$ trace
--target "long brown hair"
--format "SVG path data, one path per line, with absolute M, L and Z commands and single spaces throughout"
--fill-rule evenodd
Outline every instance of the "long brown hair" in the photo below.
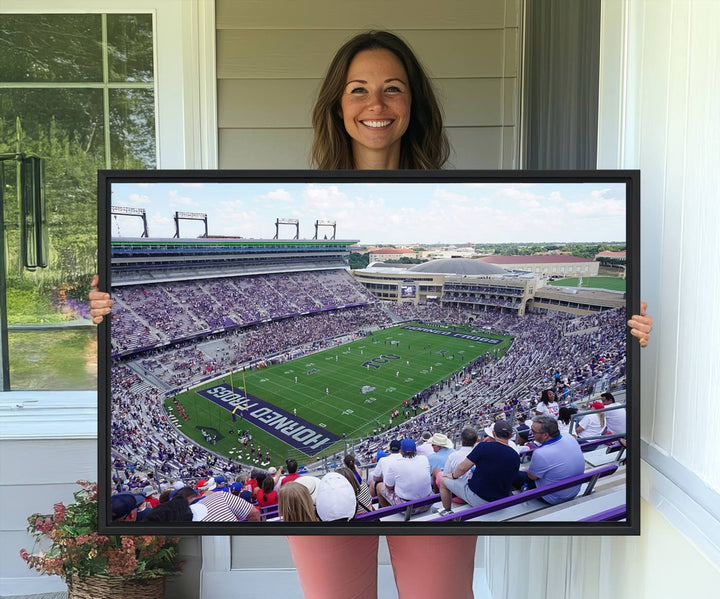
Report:
M 442 112 L 436 98 L 431 81 L 408 45 L 396 35 L 386 31 L 371 31 L 355 35 L 337 51 L 324 78 L 312 115 L 314 134 L 312 149 L 312 162 L 318 169 L 333 170 L 349 170 L 355 168 L 350 138 L 346 131 L 340 112 L 340 100 L 345 87 L 348 68 L 354 57 L 363 50 L 384 49 L 393 53 L 403 65 L 408 77 L 412 100 L 409 126 L 401 139 L 400 169 L 440 169 L 449 157 L 449 144 L 442 126 Z
M 284 522 L 313 522 L 318 521 L 313 501 L 309 491 L 304 485 L 296 482 L 289 482 L 282 485 L 278 493 L 278 512 Z

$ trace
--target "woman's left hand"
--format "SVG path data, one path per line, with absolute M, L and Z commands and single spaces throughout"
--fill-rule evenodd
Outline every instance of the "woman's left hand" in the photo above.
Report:
M 641 302 L 641 306 L 640 315 L 633 315 L 627 323 L 631 329 L 630 333 L 638 339 L 641 347 L 646 347 L 648 343 L 653 321 L 652 317 L 646 314 L 647 305 L 646 302 Z

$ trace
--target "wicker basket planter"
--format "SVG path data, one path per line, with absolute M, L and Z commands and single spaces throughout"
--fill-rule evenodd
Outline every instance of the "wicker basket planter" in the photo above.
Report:
M 161 577 L 149 579 L 135 579 L 118 576 L 103 576 L 97 575 L 84 578 L 77 578 L 68 584 L 68 599 L 121 599 L 125 598 L 132 599 L 164 599 L 165 578 Z

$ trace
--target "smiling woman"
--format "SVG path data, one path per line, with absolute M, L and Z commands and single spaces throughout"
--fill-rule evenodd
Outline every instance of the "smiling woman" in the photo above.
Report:
M 449 145 L 442 126 L 442 114 L 431 82 L 422 66 L 404 41 L 390 32 L 372 31 L 355 36 L 340 48 L 330 65 L 321 87 L 312 117 L 314 133 L 312 156 L 314 165 L 321 169 L 360 169 L 364 168 L 441 169 L 449 157 Z
M 349 66 L 347 77 L 348 81 L 341 99 L 341 113 L 346 131 L 352 139 L 351 145 L 356 168 L 361 169 L 367 168 L 386 169 L 392 164 L 399 164 L 401 140 L 408 127 L 410 115 L 411 96 L 406 73 L 399 59 L 390 50 L 365 50 L 357 54 Z

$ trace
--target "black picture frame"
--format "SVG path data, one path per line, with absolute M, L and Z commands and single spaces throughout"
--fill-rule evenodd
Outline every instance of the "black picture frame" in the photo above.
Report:
M 220 523 L 182 522 L 170 524 L 139 522 L 112 522 L 109 507 L 113 473 L 111 457 L 112 425 L 112 395 L 110 385 L 112 368 L 110 319 L 106 318 L 99 327 L 98 418 L 99 532 L 105 534 L 227 535 L 307 535 L 364 534 L 439 535 L 457 534 L 490 535 L 640 535 L 640 375 L 639 344 L 626 333 L 626 404 L 628 420 L 627 437 L 625 495 L 626 515 L 622 521 L 608 522 L 563 521 L 555 522 L 435 522 L 325 522 L 308 524 L 273 522 L 247 523 Z M 548 190 L 581 183 L 595 186 L 599 191 L 605 185 L 620 185 L 624 190 L 625 211 L 626 277 L 625 307 L 627 315 L 638 313 L 640 304 L 640 172 L 636 170 L 555 171 L 238 171 L 180 170 L 134 171 L 109 170 L 98 172 L 98 213 L 100 290 L 110 291 L 112 287 L 112 202 L 114 186 L 123 184 L 228 185 L 272 184 L 280 187 L 295 184 L 320 185 L 388 184 L 393 185 L 419 184 L 433 186 L 452 184 L 527 186 L 543 185 Z M 457 241 L 483 241 L 461 239 Z

